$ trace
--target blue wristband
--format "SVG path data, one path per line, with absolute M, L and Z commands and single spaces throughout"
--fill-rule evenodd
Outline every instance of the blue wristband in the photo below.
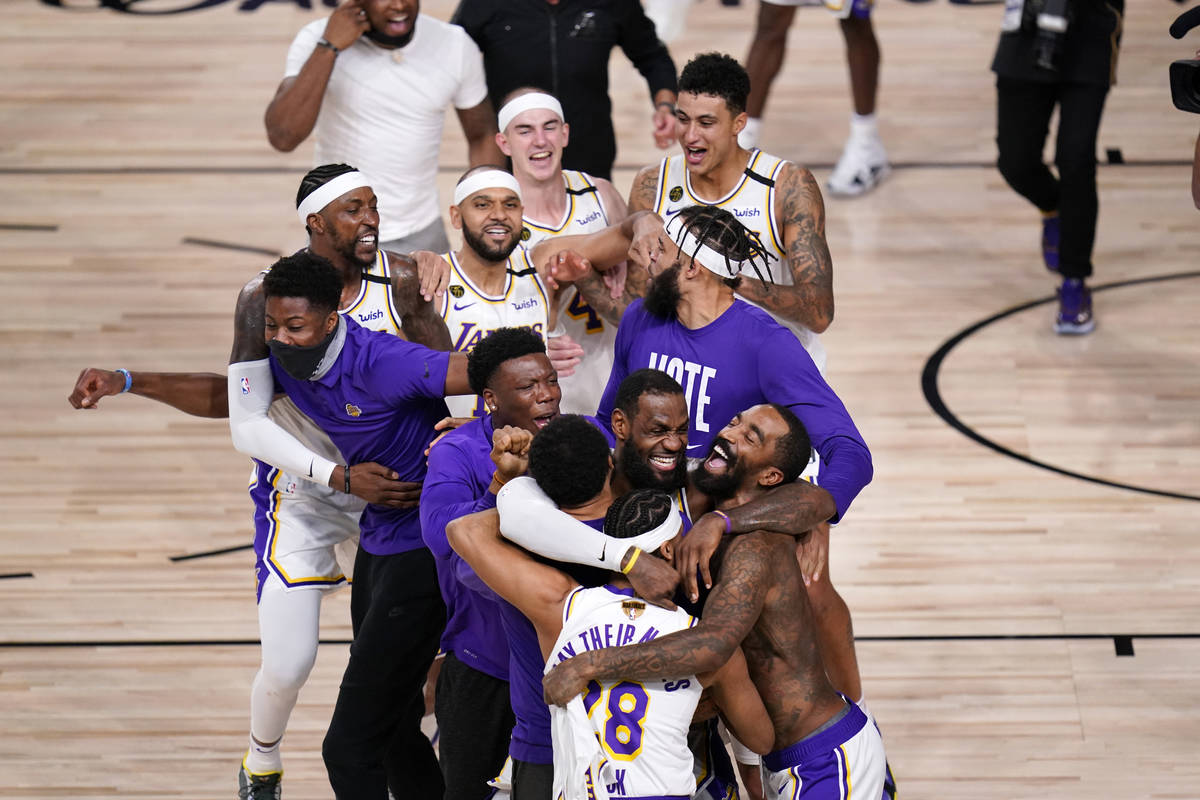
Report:
M 121 391 L 121 393 L 127 392 L 131 389 L 132 383 L 132 378 L 131 374 L 127 369 L 121 368 L 117 368 L 115 371 L 122 374 L 125 379 L 124 387 Z

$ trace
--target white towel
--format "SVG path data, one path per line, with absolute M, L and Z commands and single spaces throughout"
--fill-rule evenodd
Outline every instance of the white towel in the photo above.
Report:
M 588 800 L 589 770 L 594 800 L 609 800 L 606 784 L 606 767 L 608 763 L 584 708 L 581 695 L 570 700 L 566 707 L 551 706 L 553 751 L 554 755 L 554 780 L 552 797 L 556 800 Z

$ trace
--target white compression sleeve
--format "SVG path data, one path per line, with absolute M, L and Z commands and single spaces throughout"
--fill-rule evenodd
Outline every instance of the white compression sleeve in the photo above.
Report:
M 497 509 L 499 513 L 501 533 L 509 540 L 528 550 L 551 559 L 593 566 L 602 566 L 612 571 L 620 571 L 621 561 L 632 540 L 610 537 L 561 511 L 542 491 L 531 477 L 523 476 L 512 480 L 503 486 L 497 496 Z
M 234 446 L 238 451 L 321 485 L 328 485 L 335 463 L 315 453 L 269 418 L 267 414 L 274 395 L 274 379 L 271 372 L 269 358 L 256 361 L 232 363 L 229 367 L 227 385 L 230 428 Z

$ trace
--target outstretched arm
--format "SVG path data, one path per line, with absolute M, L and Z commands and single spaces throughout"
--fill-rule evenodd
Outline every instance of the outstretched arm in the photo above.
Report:
M 775 204 L 776 217 L 781 220 L 786 263 L 769 265 L 777 277 L 779 270 L 789 270 L 794 285 L 769 284 L 744 274 L 738 293 L 778 315 L 820 334 L 828 328 L 834 318 L 834 305 L 831 256 L 825 237 L 825 210 L 819 187 L 810 171 L 789 162 L 782 169 Z
M 752 628 L 761 613 L 769 583 L 768 574 L 769 553 L 764 540 L 757 536 L 744 536 L 731 543 L 722 568 L 722 579 L 708 599 L 704 616 L 696 627 L 674 633 L 646 643 L 589 651 L 561 663 L 544 678 L 543 684 L 546 702 L 563 705 L 586 688 L 588 681 L 613 679 L 644 680 L 714 671 L 726 662 Z
M 192 415 L 209 418 L 223 418 L 228 416 L 225 376 L 212 373 L 166 373 L 130 371 L 128 392 L 160 402 Z M 77 409 L 92 409 L 97 407 L 101 398 L 126 392 L 126 375 L 120 372 L 89 367 L 82 371 L 69 398 L 71 405 Z
M 460 517 L 446 525 L 446 534 L 450 545 L 492 590 L 519 609 L 534 624 L 545 652 L 551 646 L 561 630 L 563 600 L 577 584 L 562 572 L 539 562 L 501 537 L 499 529 L 499 516 L 493 509 Z

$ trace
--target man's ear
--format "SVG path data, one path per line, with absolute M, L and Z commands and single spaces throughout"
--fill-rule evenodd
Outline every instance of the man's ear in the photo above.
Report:
M 760 471 L 757 481 L 758 485 L 765 488 L 770 488 L 781 484 L 784 480 L 784 475 L 776 466 L 767 466 Z
M 454 228 L 460 230 L 462 229 L 462 217 L 457 205 L 451 205 L 448 210 L 451 223 Z
M 568 146 L 569 142 L 569 138 L 570 128 L 569 124 L 564 121 L 562 124 L 563 138 L 563 147 L 564 149 Z
M 331 312 L 326 321 L 324 334 L 327 336 L 334 331 L 338 323 L 339 315 L 336 310 Z
M 621 441 L 626 441 L 630 433 L 630 422 L 623 412 L 620 408 L 614 408 L 612 412 L 610 421 L 613 433 L 616 438 Z
M 499 148 L 504 155 L 511 157 L 512 153 L 506 136 L 501 132 L 497 132 L 495 135 L 495 140 Z
M 748 112 L 742 111 L 733 119 L 733 131 L 736 137 L 746 126 L 748 119 Z
M 488 413 L 495 411 L 497 405 L 496 394 L 489 388 L 485 388 L 482 394 L 486 410 Z
M 306 219 L 306 224 L 313 235 L 321 235 L 325 234 L 328 226 L 324 217 L 318 212 L 313 212 L 308 215 Z

